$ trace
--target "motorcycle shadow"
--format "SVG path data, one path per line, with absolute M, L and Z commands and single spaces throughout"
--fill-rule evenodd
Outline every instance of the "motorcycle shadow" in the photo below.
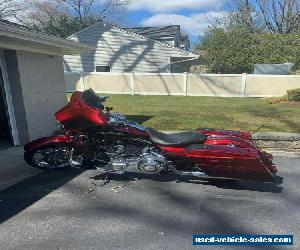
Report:
M 282 193 L 283 187 L 279 186 L 283 181 L 283 177 L 278 177 L 277 182 L 264 182 L 244 180 L 225 179 L 207 178 L 196 177 L 186 176 L 180 176 L 173 173 L 163 173 L 151 175 L 147 174 L 130 172 L 127 172 L 122 175 L 113 173 L 110 173 L 107 178 L 105 174 L 99 174 L 89 178 L 95 180 L 105 180 L 105 177 L 108 181 L 127 182 L 140 180 L 144 180 L 146 179 L 161 182 L 166 182 L 187 183 L 201 185 L 213 186 L 219 188 L 225 189 L 242 190 L 255 191 L 259 192 Z

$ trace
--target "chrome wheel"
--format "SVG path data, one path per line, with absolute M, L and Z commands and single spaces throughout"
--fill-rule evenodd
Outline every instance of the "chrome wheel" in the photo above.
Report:
M 69 166 L 69 161 L 71 154 L 71 148 L 67 147 L 55 147 L 53 148 L 47 148 L 41 149 L 35 152 L 32 156 L 32 163 L 37 167 L 45 169 L 52 169 L 63 168 Z

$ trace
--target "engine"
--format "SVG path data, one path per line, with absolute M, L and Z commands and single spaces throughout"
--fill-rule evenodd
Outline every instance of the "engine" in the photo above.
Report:
M 157 152 L 152 148 L 147 147 L 142 150 L 143 151 L 141 155 L 136 157 L 128 157 L 125 155 L 116 155 L 111 157 L 111 160 L 109 164 L 112 168 L 114 170 L 120 172 L 135 172 L 147 174 L 154 174 L 158 173 L 162 171 L 166 168 L 168 162 L 163 155 L 162 155 Z
M 150 174 L 154 174 L 158 173 L 162 171 L 167 168 L 168 163 L 167 159 L 162 155 L 150 149 L 145 149 L 149 151 L 145 153 L 144 153 L 138 162 L 136 167 L 140 172 Z
M 166 168 L 168 162 L 166 158 L 158 152 L 155 148 L 147 146 L 141 147 L 141 145 L 134 145 L 129 143 L 127 144 L 121 144 L 113 145 L 106 147 L 105 151 L 107 155 L 109 160 L 105 168 L 101 167 L 97 168 L 99 170 L 103 169 L 111 171 L 115 171 L 120 173 L 129 172 L 135 172 L 149 174 L 155 174 L 160 172 Z
M 139 139 L 123 138 L 117 141 L 109 137 L 103 138 L 102 139 L 94 141 L 91 146 L 94 150 L 93 157 L 93 161 L 92 165 L 96 165 L 97 170 L 105 172 L 110 171 L 122 173 L 127 172 L 135 172 L 149 174 L 155 174 L 160 172 L 164 170 L 167 166 L 169 162 L 159 151 L 146 141 Z

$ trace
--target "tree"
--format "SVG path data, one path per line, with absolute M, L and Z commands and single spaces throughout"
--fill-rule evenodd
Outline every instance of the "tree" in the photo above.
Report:
M 229 5 L 231 10 L 230 21 L 236 25 L 239 25 L 247 29 L 251 32 L 254 32 L 258 30 L 263 30 L 274 33 L 278 33 L 285 34 L 291 33 L 299 31 L 300 27 L 300 0 L 233 0 L 229 0 Z
M 84 23 L 88 19 L 92 17 L 98 20 L 118 18 L 118 15 L 126 8 L 129 3 L 129 0 L 107 0 L 103 1 L 91 0 L 58 0 L 56 1 L 64 3 L 67 9 L 67 12 L 71 14 L 75 14 L 75 17 L 79 18 L 80 23 Z
M 296 68 L 300 68 L 300 0 L 230 0 L 230 7 L 231 11 L 228 19 L 221 24 L 217 23 L 210 26 L 203 37 L 199 41 L 195 48 L 207 50 L 210 61 L 210 71 L 219 73 L 247 73 L 251 72 L 253 65 L 259 63 L 281 63 L 290 62 L 295 63 Z
M 207 50 L 210 60 L 209 71 L 216 73 L 250 73 L 254 64 L 261 63 L 284 63 L 286 62 L 299 63 L 300 48 L 299 44 L 300 40 L 300 34 L 294 33 L 284 34 L 261 32 L 251 33 L 248 29 L 241 27 L 233 27 L 228 29 L 217 27 L 208 29 L 201 41 L 196 46 L 196 48 Z
M 19 10 L 20 10 L 20 6 L 16 0 L 0 0 L 0 19 L 3 19 L 9 17 L 14 17 Z
M 251 55 L 252 51 L 250 49 L 253 43 L 253 38 L 249 32 L 242 28 L 235 28 L 227 32 L 224 28 L 217 28 L 215 27 L 208 30 L 197 47 L 201 49 L 207 50 L 209 57 L 210 62 L 209 67 L 209 71 L 215 73 L 240 73 L 247 72 L 251 71 L 252 64 Z
M 232 26 L 239 26 L 243 27 L 248 30 L 248 31 L 253 32 L 257 30 L 259 25 L 255 18 L 258 16 L 254 15 L 253 14 L 255 10 L 255 9 L 252 5 L 249 0 L 231 0 L 229 3 L 230 9 L 231 9 L 229 17 L 229 23 L 227 23 L 227 25 Z
M 107 0 L 103 1 L 99 0 L 54 0 L 50 1 L 30 0 L 25 7 L 27 10 L 19 17 L 19 21 L 38 30 L 62 37 L 66 37 L 73 33 L 82 29 L 98 21 L 110 21 L 114 22 L 120 19 L 121 13 L 124 13 L 128 4 L 128 0 Z

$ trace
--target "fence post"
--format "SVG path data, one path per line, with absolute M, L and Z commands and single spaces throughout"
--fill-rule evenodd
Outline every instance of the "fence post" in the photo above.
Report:
M 246 86 L 247 78 L 247 73 L 242 73 L 241 82 L 241 97 L 245 97 Z
M 135 85 L 134 76 L 134 72 L 131 72 L 130 77 L 130 83 L 131 91 L 131 95 L 135 95 Z
M 186 72 L 184 72 L 183 77 L 183 87 L 184 87 L 183 91 L 183 95 L 186 96 L 187 96 L 187 85 L 188 73 Z
M 83 91 L 85 90 L 84 76 L 84 73 L 82 72 L 80 72 L 80 84 Z

